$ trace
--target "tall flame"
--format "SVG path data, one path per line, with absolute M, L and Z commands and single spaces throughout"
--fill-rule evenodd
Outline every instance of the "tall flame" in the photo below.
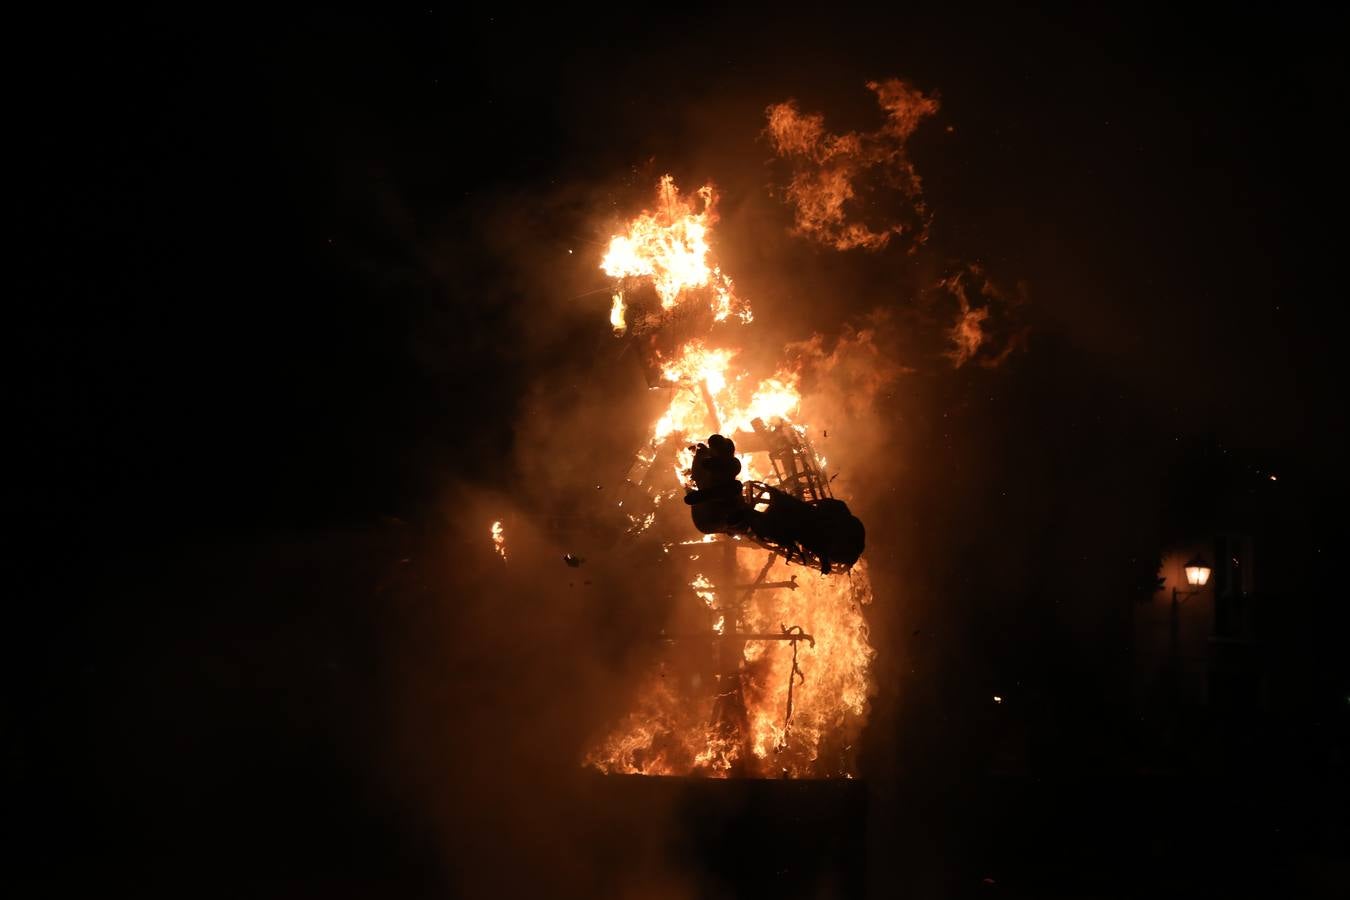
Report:
M 665 311 L 672 310 L 695 289 L 707 288 L 709 304 L 716 322 L 724 321 L 734 313 L 745 322 L 751 321 L 750 309 L 736 299 L 731 279 L 709 260 L 710 251 L 709 234 L 715 219 L 716 194 L 710 184 L 697 191 L 698 203 L 691 202 L 681 196 L 672 176 L 666 175 L 660 179 L 655 209 L 643 212 L 630 222 L 625 233 L 612 236 L 601 265 L 603 272 L 617 279 L 645 279 L 652 285 Z M 626 330 L 624 292 L 616 291 L 611 312 L 611 323 L 617 334 Z
M 861 609 L 872 599 L 866 567 L 860 562 L 847 576 L 788 566 L 750 543 L 705 535 L 702 539 L 672 542 L 665 547 L 702 564 L 724 550 L 720 576 L 698 571 L 687 582 L 690 602 L 707 611 L 706 640 L 725 640 L 740 656 L 723 665 L 719 691 L 737 681 L 744 703 L 744 721 L 730 731 L 709 716 L 717 697 L 660 666 L 636 689 L 629 712 L 588 753 L 585 762 L 604 772 L 644 774 L 851 776 L 854 770 L 852 746 L 867 712 L 872 651 Z M 742 363 L 740 348 L 710 338 L 688 340 L 660 364 L 661 377 L 669 387 L 669 402 L 652 426 L 635 468 L 651 467 L 664 453 L 673 460 L 674 478 L 637 480 L 656 485 L 649 492 L 650 511 L 627 509 L 634 533 L 651 527 L 658 515 L 683 517 L 682 528 L 688 532 L 687 506 L 671 501 L 686 481 L 692 455 L 687 446 L 716 430 L 733 437 L 750 431 L 756 418 L 807 433 L 810 425 L 796 421 L 802 402 L 798 373 L 788 367 L 758 376 Z M 699 190 L 700 205 L 682 199 L 671 176 L 660 179 L 655 211 L 643 211 L 612 239 L 600 267 L 615 279 L 647 279 L 667 310 L 694 298 L 707 299 L 715 323 L 736 311 L 739 322 L 751 321 L 749 305 L 731 294 L 731 282 L 709 258 L 715 194 L 709 185 Z M 768 480 L 773 468 L 766 452 L 742 453 L 742 478 Z M 815 642 L 759 639 L 734 642 L 735 635 L 780 635 L 796 625 Z M 622 290 L 616 292 L 611 324 L 622 334 Z M 772 572 L 774 579 L 795 578 L 749 590 Z M 786 693 L 790 680 L 794 684 L 789 722 Z M 794 680 L 797 665 L 805 680 Z M 824 459 L 812 460 L 823 471 Z

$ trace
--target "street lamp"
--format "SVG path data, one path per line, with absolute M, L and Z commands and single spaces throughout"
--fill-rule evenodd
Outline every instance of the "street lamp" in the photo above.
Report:
M 1211 569 L 1205 560 L 1197 555 L 1187 562 L 1184 567 L 1188 583 L 1195 587 L 1203 587 L 1207 582 L 1211 573 Z
M 1178 587 L 1173 586 L 1172 598 L 1174 606 L 1183 597 L 1195 596 L 1207 584 L 1212 570 L 1208 563 L 1202 557 L 1197 555 L 1185 563 L 1184 567 L 1187 583 L 1192 589 L 1188 591 L 1180 591 Z
M 1174 703 L 1180 703 L 1182 670 L 1180 652 L 1180 640 L 1179 607 L 1183 599 L 1197 595 L 1209 580 L 1212 570 L 1202 556 L 1197 555 L 1188 560 L 1183 566 L 1189 590 L 1180 590 L 1178 586 L 1173 586 L 1170 613 L 1170 638 L 1173 697 Z

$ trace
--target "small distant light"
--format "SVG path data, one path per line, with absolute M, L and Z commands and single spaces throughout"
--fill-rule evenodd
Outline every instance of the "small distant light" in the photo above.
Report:
M 994 695 L 993 700 L 995 704 L 1000 704 L 1003 702 L 1003 698 L 999 695 Z
M 1277 476 L 1274 474 L 1269 475 L 1269 480 L 1273 482 L 1278 480 Z

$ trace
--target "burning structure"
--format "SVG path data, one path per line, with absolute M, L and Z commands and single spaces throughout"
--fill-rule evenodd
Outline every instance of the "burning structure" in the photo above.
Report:
M 846 503 L 830 496 L 829 486 L 815 465 L 815 453 L 802 434 L 783 422 L 770 428 L 760 419 L 754 419 L 754 436 L 765 439 L 760 448 L 769 455 L 776 483 L 771 485 L 759 480 L 742 484 L 736 477 L 743 467 L 735 455 L 736 443 L 717 433 L 695 447 L 689 475 L 697 487 L 684 495 L 695 527 L 705 534 L 723 534 L 746 538 L 790 562 L 802 562 L 819 567 L 822 574 L 849 570 L 861 556 L 865 540 L 863 524 L 851 514 Z
M 623 549 L 674 602 L 654 666 L 632 695 L 628 711 L 589 749 L 584 762 L 605 773 L 763 777 L 851 777 L 855 771 L 854 744 L 867 710 L 872 651 L 862 611 L 872 595 L 862 551 L 862 526 L 832 493 L 825 460 L 811 445 L 811 424 L 800 420 L 800 371 L 787 364 L 765 374 L 751 371 L 743 352 L 753 311 L 715 260 L 710 236 L 716 220 L 716 192 L 705 185 L 691 202 L 668 175 L 660 180 L 655 208 L 636 216 L 609 244 L 600 267 L 615 280 L 610 320 L 616 334 L 637 345 L 651 389 L 665 392 L 666 402 L 629 472 L 619 508 L 628 520 Z

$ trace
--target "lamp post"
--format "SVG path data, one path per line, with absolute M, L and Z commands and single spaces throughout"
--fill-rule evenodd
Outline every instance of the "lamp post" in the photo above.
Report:
M 1184 600 L 1198 594 L 1208 581 L 1212 570 L 1202 556 L 1197 555 L 1188 560 L 1183 567 L 1189 590 L 1182 590 L 1174 584 L 1172 591 L 1170 629 L 1174 702 L 1180 700 L 1181 664 L 1179 648 L 1179 607 Z

